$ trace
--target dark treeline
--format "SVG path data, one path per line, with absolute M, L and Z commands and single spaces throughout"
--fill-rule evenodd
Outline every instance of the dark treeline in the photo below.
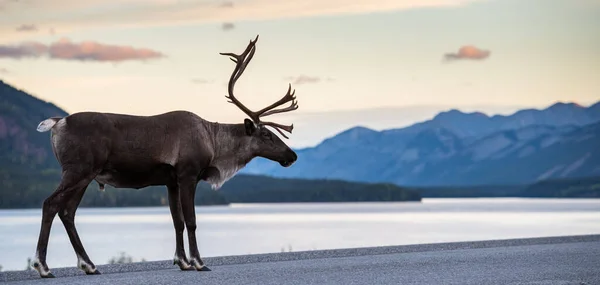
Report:
M 477 186 L 455 187 L 441 187 L 413 188 L 418 191 L 423 198 L 474 198 L 497 197 L 547 198 L 600 198 L 600 177 L 585 177 L 581 178 L 556 179 L 540 181 L 532 184 L 520 185 L 489 185 Z
M 380 183 L 376 184 L 359 183 L 336 180 L 316 180 L 271 178 L 262 176 L 238 175 L 224 185 L 221 191 L 227 200 L 233 203 L 266 203 L 289 202 L 354 202 L 397 201 L 420 201 L 421 198 L 418 192 L 397 186 L 398 185 Z
M 219 191 L 212 190 L 208 184 L 202 182 L 198 185 L 195 202 L 196 205 L 225 205 L 231 203 L 249 203 L 262 202 L 266 203 L 287 202 L 344 202 L 367 201 L 420 201 L 420 196 L 417 192 L 388 184 L 370 184 L 339 181 L 321 180 L 280 179 L 261 176 L 251 176 L 239 174 L 226 183 Z M 58 171 L 52 170 L 37 172 L 20 172 L 4 170 L 0 170 L 0 208 L 40 208 L 43 202 L 56 188 L 60 180 Z M 140 189 L 117 189 L 107 186 L 105 191 L 99 191 L 98 183 L 92 182 L 89 186 L 79 207 L 114 207 L 159 206 L 168 205 L 168 199 L 166 187 L 162 186 L 153 186 Z
M 564 197 L 577 198 L 600 198 L 600 177 L 590 177 L 586 178 L 578 178 L 560 179 L 541 181 L 531 185 L 522 190 L 520 194 L 523 197 L 539 197 L 560 198 Z
M 414 188 L 420 193 L 423 198 L 479 198 L 504 197 L 516 197 L 520 196 L 520 192 L 528 186 L 526 185 L 483 185 L 479 186 L 464 186 L 459 187 L 455 186 L 439 187 L 432 187 L 422 188 L 420 187 Z
M 423 198 L 513 197 L 550 198 L 600 198 L 600 177 L 541 181 L 530 185 L 483 186 L 475 187 L 451 187 L 405 188 L 390 184 L 381 183 L 377 184 L 359 183 L 335 180 L 321 180 L 287 179 L 238 174 L 217 191 L 212 190 L 205 182 L 198 184 L 195 205 L 226 205 L 230 203 L 338 202 L 419 201 Z M 0 169 L 0 208 L 40 208 L 43 202 L 54 190 L 58 184 L 60 175 L 57 170 L 35 171 L 25 172 Z M 154 186 L 141 189 L 116 189 L 108 186 L 104 192 L 99 191 L 98 184 L 93 181 L 88 188 L 80 205 L 82 207 L 125 207 L 148 206 L 167 206 L 168 202 L 166 186 Z

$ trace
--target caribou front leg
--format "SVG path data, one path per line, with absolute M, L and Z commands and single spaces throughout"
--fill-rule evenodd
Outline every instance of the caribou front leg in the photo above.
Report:
M 171 214 L 175 230 L 176 242 L 176 248 L 173 263 L 179 266 L 181 270 L 194 270 L 194 267 L 190 265 L 189 261 L 187 260 L 184 248 L 183 236 L 184 226 L 184 219 L 181 207 L 180 191 L 179 186 L 175 183 L 169 183 L 167 186 L 168 190 L 169 204 Z
M 197 244 L 195 231 L 197 227 L 196 223 L 195 204 L 195 195 L 197 183 L 194 179 L 185 179 L 180 182 L 182 208 L 186 226 L 188 237 L 191 264 L 197 271 L 211 271 L 203 262 L 200 256 Z

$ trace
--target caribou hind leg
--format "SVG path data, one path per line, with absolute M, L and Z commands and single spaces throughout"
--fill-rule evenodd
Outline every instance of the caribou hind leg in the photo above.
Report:
M 88 256 L 78 235 L 74 222 L 76 211 L 86 190 L 88 185 L 86 185 L 76 191 L 67 203 L 65 207 L 59 210 L 58 214 L 64 226 L 78 259 L 77 267 L 84 271 L 87 275 L 100 274 L 93 262 L 92 262 Z
M 178 187 L 177 183 L 172 182 L 167 185 L 168 190 L 169 206 L 174 226 L 176 239 L 176 248 L 173 263 L 179 266 L 181 270 L 194 270 L 194 267 L 190 265 L 190 263 L 186 257 L 184 246 L 183 238 L 184 224 L 184 219 L 182 211 L 179 185 Z
M 42 219 L 35 257 L 31 265 L 35 269 L 36 269 L 42 278 L 53 278 L 54 276 L 50 271 L 46 263 L 47 247 L 52 224 L 53 221 L 56 215 L 60 210 L 64 209 L 71 198 L 79 192 L 84 191 L 86 186 L 91 182 L 93 176 L 84 174 L 80 171 L 67 171 L 63 171 L 63 176 L 59 185 L 55 191 L 44 201 L 42 209 Z
M 190 255 L 190 262 L 195 269 L 199 271 L 211 271 L 204 263 L 201 258 L 199 252 L 195 233 L 197 228 L 195 210 L 195 194 L 197 182 L 190 180 L 184 180 L 180 185 L 182 209 L 188 236 L 188 240 Z

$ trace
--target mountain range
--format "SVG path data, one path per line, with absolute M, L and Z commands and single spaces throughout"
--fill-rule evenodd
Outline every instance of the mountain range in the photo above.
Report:
M 571 103 L 558 102 L 545 109 L 524 109 L 510 115 L 497 115 L 491 116 L 481 113 L 464 113 L 458 110 L 443 111 L 431 119 L 403 128 L 378 131 L 359 126 L 344 131 L 310 148 L 297 149 L 299 159 L 292 167 L 284 169 L 276 164 L 261 158 L 254 159 L 242 172 L 277 177 L 319 179 L 336 179 L 365 182 L 385 182 L 408 186 L 461 186 L 523 184 L 549 179 L 584 177 L 600 175 L 600 102 L 587 107 Z
M 351 128 L 323 141 L 315 147 L 297 149 L 299 157 L 297 163 L 288 168 L 282 168 L 276 163 L 260 158 L 253 159 L 240 173 L 286 178 L 341 180 L 359 182 L 386 183 L 408 186 L 456 186 L 520 184 L 533 183 L 539 180 L 594 176 L 600 176 L 600 102 L 587 107 L 571 103 L 557 103 L 543 110 L 526 109 L 507 116 L 489 116 L 482 113 L 465 113 L 455 110 L 440 113 L 431 119 L 403 128 L 378 131 L 359 126 Z M 43 101 L 0 80 L 0 177 L 5 184 L 30 171 L 48 173 L 57 171 L 58 164 L 53 156 L 47 133 L 39 133 L 34 130 L 40 121 L 48 117 L 69 115 L 65 111 L 51 103 Z

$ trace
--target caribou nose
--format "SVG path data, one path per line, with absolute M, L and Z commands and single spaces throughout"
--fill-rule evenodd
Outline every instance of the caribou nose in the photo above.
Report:
M 288 167 L 292 165 L 297 159 L 297 155 L 294 151 L 290 150 L 286 155 L 286 156 L 285 160 L 281 161 L 280 162 L 281 165 L 285 167 Z
M 296 153 L 293 151 L 291 153 L 292 160 L 291 158 L 292 163 L 293 161 L 294 163 L 297 159 L 298 158 Z

